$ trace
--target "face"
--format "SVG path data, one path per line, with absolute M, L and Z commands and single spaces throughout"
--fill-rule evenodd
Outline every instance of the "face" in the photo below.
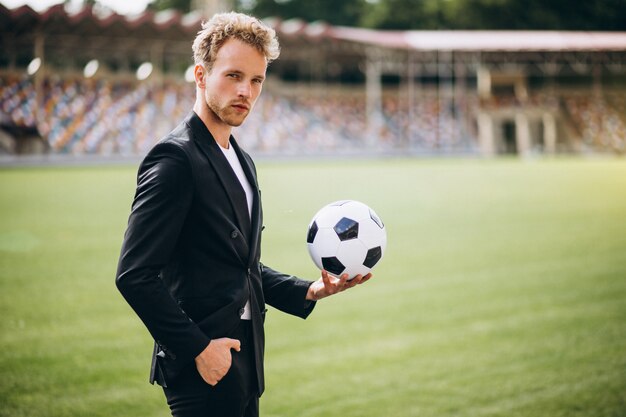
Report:
M 265 56 L 255 48 L 236 39 L 228 39 L 219 50 L 211 71 L 207 73 L 203 66 L 196 65 L 196 81 L 203 93 L 206 105 L 207 115 L 212 122 L 220 125 L 232 127 L 241 125 L 251 110 L 261 92 L 265 76 L 267 64 Z

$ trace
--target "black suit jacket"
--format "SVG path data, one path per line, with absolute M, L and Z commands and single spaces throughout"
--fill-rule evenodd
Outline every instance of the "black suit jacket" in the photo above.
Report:
M 252 212 L 249 216 L 245 193 L 223 153 L 200 118 L 192 111 L 184 121 L 150 151 L 139 167 L 136 192 L 119 260 L 116 283 L 122 294 L 144 323 L 155 340 L 150 381 L 165 386 L 186 366 L 195 366 L 194 358 L 205 349 L 211 339 L 223 337 L 237 326 L 247 300 L 251 302 L 254 345 L 259 391 L 259 396 L 264 390 L 263 366 L 264 342 L 263 325 L 267 303 L 285 312 L 304 318 L 312 311 L 315 303 L 306 303 L 305 298 L 310 282 L 280 273 L 260 263 L 262 208 L 254 163 L 248 154 L 242 151 L 231 136 L 230 143 L 234 148 L 255 195 Z

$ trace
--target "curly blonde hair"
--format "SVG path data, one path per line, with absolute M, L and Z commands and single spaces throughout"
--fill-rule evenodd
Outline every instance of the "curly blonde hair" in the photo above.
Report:
M 192 47 L 195 64 L 203 64 L 210 71 L 220 48 L 228 39 L 235 38 L 255 48 L 265 56 L 268 64 L 279 57 L 280 51 L 278 40 L 274 30 L 254 17 L 240 13 L 231 12 L 214 15 L 209 21 L 204 22 L 193 43 Z

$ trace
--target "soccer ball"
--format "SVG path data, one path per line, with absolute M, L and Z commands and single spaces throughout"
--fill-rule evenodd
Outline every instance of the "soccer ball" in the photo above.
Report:
M 384 254 L 387 240 L 385 227 L 379 216 L 368 206 L 360 202 L 352 200 L 342 200 L 330 204 L 324 207 L 317 212 L 308 226 L 307 241 L 308 251 L 317 268 L 325 270 L 337 278 L 346 273 L 352 280 L 357 274 L 366 275 L 380 260 Z

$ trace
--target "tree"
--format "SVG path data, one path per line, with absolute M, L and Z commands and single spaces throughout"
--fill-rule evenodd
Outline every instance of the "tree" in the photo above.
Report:
M 260 17 L 279 17 L 283 19 L 299 18 L 309 22 L 313 21 L 322 20 L 330 24 L 336 25 L 357 26 L 360 22 L 362 13 L 366 10 L 367 2 L 366 0 L 274 0 L 238 0 L 236 3 L 238 9 Z
M 587 0 L 583 1 L 561 0 L 231 0 L 235 9 L 263 18 L 268 17 L 277 17 L 283 19 L 299 18 L 308 22 L 322 20 L 333 25 L 356 26 L 383 29 L 405 30 L 412 29 L 473 29 L 550 30 L 626 30 L 626 0 Z M 185 13 L 190 12 L 192 0 L 153 0 L 148 6 L 148 10 L 160 10 L 173 8 Z M 92 3 L 98 0 L 84 0 Z
M 380 0 L 369 5 L 360 22 L 361 26 L 380 29 L 397 29 L 401 30 L 414 29 L 439 29 L 447 26 L 443 20 L 443 16 L 441 6 L 442 0 L 416 0 L 412 1 L 400 0 Z
M 626 8 L 626 0 L 589 0 L 577 2 L 568 0 L 455 0 L 446 11 L 451 14 L 447 18 L 453 28 L 460 29 L 498 29 L 533 30 L 626 30 L 626 16 L 624 12 Z
M 191 6 L 192 0 L 153 0 L 147 5 L 146 10 L 159 11 L 169 9 L 175 9 L 183 13 L 187 13 L 191 11 Z

